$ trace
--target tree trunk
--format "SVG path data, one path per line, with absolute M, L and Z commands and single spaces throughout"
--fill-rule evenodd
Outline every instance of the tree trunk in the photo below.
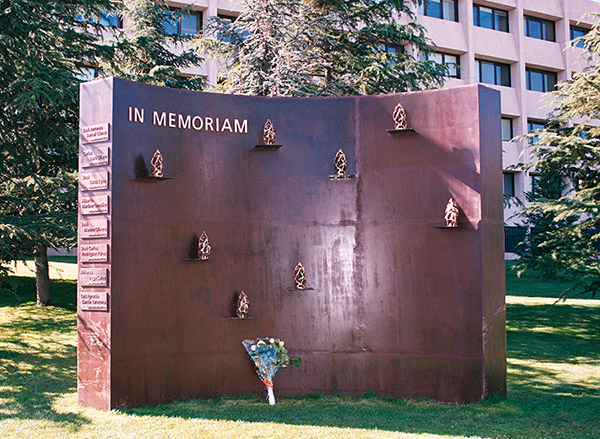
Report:
M 36 302 L 37 306 L 49 306 L 53 305 L 51 298 L 49 274 L 49 269 L 47 253 L 47 249 L 45 245 L 36 244 L 34 248 L 34 257 L 36 273 Z

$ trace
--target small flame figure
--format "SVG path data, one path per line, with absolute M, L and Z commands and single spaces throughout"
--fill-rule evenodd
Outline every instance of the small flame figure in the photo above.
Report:
M 404 109 L 400 103 L 395 106 L 392 117 L 394 121 L 394 129 L 399 130 L 403 130 L 407 128 L 407 120 L 406 113 Z
M 346 157 L 341 148 L 336 154 L 334 161 L 334 165 L 336 170 L 336 177 L 339 178 L 343 178 L 347 177 L 347 162 Z
M 446 223 L 446 227 L 458 227 L 458 217 L 459 211 L 457 207 L 452 198 L 450 198 L 447 205 L 445 210 L 445 214 L 444 218 Z
M 249 308 L 249 300 L 247 295 L 244 291 L 240 291 L 242 292 L 240 293 L 237 301 L 236 314 L 238 318 L 243 319 L 247 317 L 248 316 Z
M 198 255 L 199 259 L 204 260 L 208 260 L 211 252 L 211 248 L 207 235 L 205 231 L 204 230 L 199 238 L 198 245 Z
M 150 163 L 151 167 L 151 172 L 153 177 L 163 177 L 163 158 L 159 150 L 157 149 L 152 158 Z
M 276 134 L 274 127 L 270 119 L 267 119 L 267 120 L 264 126 L 263 135 L 263 141 L 265 145 L 273 145 L 275 144 Z
M 293 275 L 295 284 L 295 288 L 299 290 L 303 290 L 306 288 L 306 284 L 305 269 L 302 265 L 301 263 L 298 263 L 294 270 L 294 271 Z

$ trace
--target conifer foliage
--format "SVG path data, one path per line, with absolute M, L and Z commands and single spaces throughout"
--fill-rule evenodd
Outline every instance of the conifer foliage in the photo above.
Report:
M 181 30 L 181 21 L 188 16 L 194 18 L 191 8 L 169 9 L 165 0 L 128 0 L 122 3 L 121 15 L 127 21 L 123 29 L 114 29 L 112 37 L 109 43 L 113 51 L 112 56 L 99 65 L 103 74 L 155 85 L 196 90 L 201 89 L 204 85 L 204 79 L 199 76 L 182 76 L 181 71 L 186 68 L 200 65 L 203 60 L 193 49 L 191 45 L 197 37 L 196 33 Z
M 322 86 L 315 77 L 315 72 L 325 71 L 325 61 L 320 58 L 314 43 L 320 28 L 324 27 L 324 21 L 311 13 L 309 6 L 300 0 L 242 0 L 240 14 L 234 22 L 214 18 L 205 33 L 208 38 L 203 38 L 200 51 L 225 64 L 222 69 L 223 80 L 217 89 L 224 92 L 262 96 L 305 96 L 317 94 Z
M 1 0 L 0 25 L 0 259 L 7 261 L 23 255 L 34 254 L 36 270 L 37 302 L 41 305 L 51 304 L 46 247 L 69 247 L 76 242 L 76 222 L 77 182 L 76 177 L 78 118 L 78 77 L 87 63 L 94 63 L 108 54 L 108 49 L 97 42 L 101 29 L 96 20 L 84 21 L 82 17 L 98 17 L 114 8 L 110 0 L 63 0 L 59 2 L 43 0 Z
M 538 235 L 535 245 L 540 251 L 536 254 L 527 255 L 518 269 L 539 268 L 548 260 L 563 273 L 574 277 L 578 281 L 573 290 L 566 293 L 588 293 L 595 297 L 600 290 L 600 128 L 598 124 L 600 117 L 600 19 L 584 38 L 583 57 L 589 66 L 583 72 L 575 73 L 571 79 L 559 83 L 555 92 L 556 106 L 552 120 L 544 130 L 530 135 L 535 141 L 534 145 L 537 161 L 534 165 L 543 174 L 552 174 L 567 184 L 558 197 L 535 200 L 523 213 L 530 218 L 539 217 L 552 220 L 545 232 Z
M 446 66 L 427 61 L 417 61 L 417 51 L 430 52 L 429 43 L 422 26 L 414 20 L 417 1 L 399 0 L 241 0 L 242 12 L 234 22 L 216 19 L 210 24 L 200 47 L 200 51 L 226 63 L 222 73 L 223 78 L 217 89 L 224 92 L 272 96 L 332 96 L 387 93 L 414 90 L 441 85 Z

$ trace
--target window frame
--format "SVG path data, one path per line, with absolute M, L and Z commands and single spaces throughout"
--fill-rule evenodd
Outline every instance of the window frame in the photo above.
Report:
M 511 64 L 504 63 L 479 59 L 475 59 L 476 66 L 477 72 L 478 83 L 482 83 L 501 86 L 512 87 L 512 71 Z M 481 80 L 482 76 L 482 63 L 494 65 L 494 83 L 484 82 Z M 508 84 L 502 84 L 502 71 L 500 74 L 500 83 L 498 77 L 498 68 L 502 69 L 504 67 L 508 68 Z
M 455 54 L 437 51 L 427 53 L 421 52 L 419 54 L 419 59 L 423 61 L 430 61 L 437 62 L 428 58 L 429 56 L 434 54 L 441 55 L 442 59 L 442 64 L 455 64 L 456 68 L 456 75 L 446 74 L 445 73 L 444 77 L 456 79 L 461 79 L 461 75 L 460 68 L 461 70 L 460 58 L 460 54 Z M 456 62 L 452 61 L 452 62 L 445 61 L 447 56 L 454 57 L 456 60 Z
M 528 37 L 552 42 L 556 42 L 556 26 L 555 21 L 529 15 L 524 15 L 524 26 L 525 36 Z M 535 22 L 539 23 L 541 27 L 541 37 L 534 36 L 530 35 L 530 23 L 535 23 Z M 552 28 L 552 38 L 548 38 L 547 34 L 546 25 L 551 24 Z
M 76 17 L 76 21 L 84 23 L 88 23 L 94 25 L 99 25 L 103 26 L 107 28 L 112 28 L 123 29 L 123 20 L 122 16 L 117 13 L 111 14 L 104 10 L 101 10 L 98 15 L 94 16 L 90 16 L 85 20 L 81 14 Z M 110 21 L 116 21 L 116 24 L 114 24 Z
M 586 35 L 590 30 L 591 29 L 584 28 L 579 26 L 571 25 L 570 26 L 570 41 L 572 41 L 576 38 L 582 37 Z M 574 45 L 574 47 L 583 48 L 584 46 L 584 42 L 585 41 L 581 40 Z M 583 35 L 574 36 L 574 31 L 581 32 L 582 34 Z
M 510 142 L 514 137 L 513 118 L 509 117 L 502 117 L 501 120 L 504 121 L 509 121 L 510 133 L 510 137 L 509 139 L 505 139 L 503 135 L 504 131 L 503 126 L 501 126 L 501 140 L 504 142 Z
M 227 21 L 231 24 L 239 17 L 233 15 L 221 13 L 217 13 L 217 17 L 222 20 Z M 232 36 L 224 37 L 219 33 L 218 34 L 216 39 L 225 43 L 231 43 L 232 39 Z
M 424 2 L 419 4 L 418 9 L 419 14 L 433 18 L 436 18 L 449 21 L 459 22 L 458 4 L 458 0 L 433 0 L 440 3 L 440 16 L 433 15 L 427 14 L 428 10 L 427 6 L 430 4 L 430 0 L 424 0 Z M 453 3 L 454 9 L 454 17 L 450 18 L 444 16 L 444 3 Z
M 535 197 L 537 194 L 536 190 L 539 186 L 540 173 L 534 173 L 530 172 L 529 174 L 529 178 L 530 190 L 531 195 Z
M 533 91 L 545 93 L 552 91 L 556 89 L 556 85 L 558 81 L 558 77 L 557 72 L 549 71 L 533 68 L 526 67 L 526 90 Z M 532 87 L 531 74 L 543 74 L 543 90 L 539 90 L 531 88 Z M 553 74 L 554 84 L 550 89 L 549 85 L 549 76 Z
M 178 35 L 182 36 L 189 35 L 197 35 L 201 33 L 203 28 L 204 10 L 199 10 L 194 9 L 184 13 L 182 11 L 182 16 L 177 20 L 176 27 L 176 32 L 172 33 L 167 32 L 168 35 Z M 196 17 L 196 33 L 192 34 L 188 33 L 182 33 L 182 19 L 184 15 L 187 16 L 192 16 Z M 171 13 L 181 10 L 182 8 L 170 7 L 165 11 Z
M 503 195 L 513 197 L 517 196 L 516 195 L 515 172 L 503 171 Z M 506 176 L 511 176 L 510 181 L 510 192 L 513 192 L 511 193 L 507 193 L 506 180 Z
M 474 26 L 498 31 L 503 32 L 510 33 L 509 14 L 510 11 L 484 5 L 474 4 L 473 9 L 474 16 L 473 18 Z M 481 16 L 480 9 L 483 7 L 492 10 L 492 27 L 481 26 Z M 498 12 L 505 13 L 506 15 L 506 30 L 496 28 L 496 16 Z
M 527 122 L 527 134 L 529 134 L 537 130 L 541 130 L 546 128 L 547 122 L 535 120 L 533 119 L 528 119 Z M 533 144 L 540 140 L 538 139 L 536 135 L 536 138 L 529 138 L 528 141 L 529 144 Z M 536 125 L 536 127 L 533 126 Z

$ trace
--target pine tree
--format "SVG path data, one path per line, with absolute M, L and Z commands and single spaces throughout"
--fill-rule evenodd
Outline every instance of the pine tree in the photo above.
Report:
M 557 246 L 565 245 L 561 240 L 551 240 L 549 244 L 546 240 L 554 234 L 559 233 L 565 227 L 573 223 L 575 218 L 566 218 L 559 221 L 553 211 L 541 211 L 534 208 L 523 210 L 521 216 L 524 220 L 523 228 L 525 239 L 516 247 L 515 252 L 521 259 L 521 263 L 516 266 L 520 269 L 526 268 L 534 270 L 545 278 L 555 279 L 562 271 L 561 264 L 553 256 L 557 250 Z M 544 167 L 538 167 L 539 174 L 534 177 L 534 185 L 531 191 L 524 194 L 529 205 L 536 205 L 547 202 L 553 202 L 560 199 L 567 186 L 555 170 Z
M 200 50 L 224 64 L 222 71 L 227 73 L 216 90 L 232 93 L 266 96 L 305 96 L 317 94 L 322 85 L 314 72 L 324 71 L 325 63 L 317 56 L 313 41 L 318 28 L 323 25 L 323 21 L 312 17 L 309 6 L 299 0 L 243 0 L 241 4 L 242 11 L 234 23 L 214 18 L 205 34 L 219 38 L 203 38 Z
M 243 0 L 241 14 L 233 23 L 216 19 L 210 26 L 199 50 L 224 62 L 224 77 L 217 90 L 226 92 L 270 96 L 330 96 L 385 93 L 412 90 L 441 85 L 446 66 L 427 61 L 417 61 L 417 51 L 430 52 L 429 41 L 425 36 L 424 29 L 416 22 L 411 7 L 413 2 L 398 0 L 338 0 L 334 1 L 298 0 Z M 400 24 L 400 17 L 406 20 Z
M 177 30 L 182 20 L 192 10 L 188 8 L 170 10 L 165 0 L 126 0 L 121 10 L 121 14 L 127 21 L 125 28 L 116 30 L 110 42 L 113 52 L 112 57 L 99 65 L 103 75 L 110 75 L 155 85 L 196 90 L 204 87 L 204 79 L 199 76 L 185 76 L 181 74 L 182 69 L 199 65 L 204 61 L 191 47 L 198 35 L 182 33 Z
M 523 213 L 541 215 L 552 220 L 552 227 L 545 233 L 540 235 L 537 246 L 551 252 L 543 258 L 538 255 L 524 261 L 519 270 L 539 266 L 544 263 L 544 258 L 551 258 L 553 264 L 560 267 L 561 272 L 576 279 L 575 287 L 564 294 L 587 293 L 595 296 L 600 290 L 600 128 L 597 124 L 600 116 L 600 19 L 584 38 L 583 56 L 589 67 L 582 72 L 575 73 L 571 79 L 559 83 L 554 93 L 556 106 L 552 121 L 545 129 L 528 137 L 535 140 L 534 146 L 537 159 L 535 167 L 543 172 L 550 172 L 569 185 L 556 199 L 535 200 Z
M 39 0 L 1 0 L 0 27 L 0 240 L 1 260 L 12 260 L 25 254 L 33 254 L 36 268 L 37 304 L 51 305 L 48 274 L 47 247 L 69 247 L 75 243 L 77 186 L 76 176 L 78 123 L 78 86 L 82 69 L 109 55 L 109 49 L 98 42 L 103 27 L 97 24 L 97 20 L 85 21 L 81 17 L 98 17 L 115 8 L 110 0 L 64 0 L 58 3 Z
M 418 61 L 417 52 L 430 53 L 432 42 L 426 38 L 425 29 L 416 21 L 415 10 L 420 1 L 396 0 L 307 0 L 312 4 L 317 15 L 327 20 L 326 32 L 319 32 L 317 44 L 321 56 L 328 65 L 325 76 L 326 82 L 324 94 L 333 95 L 381 94 L 423 89 L 442 85 L 447 66 L 428 61 Z

